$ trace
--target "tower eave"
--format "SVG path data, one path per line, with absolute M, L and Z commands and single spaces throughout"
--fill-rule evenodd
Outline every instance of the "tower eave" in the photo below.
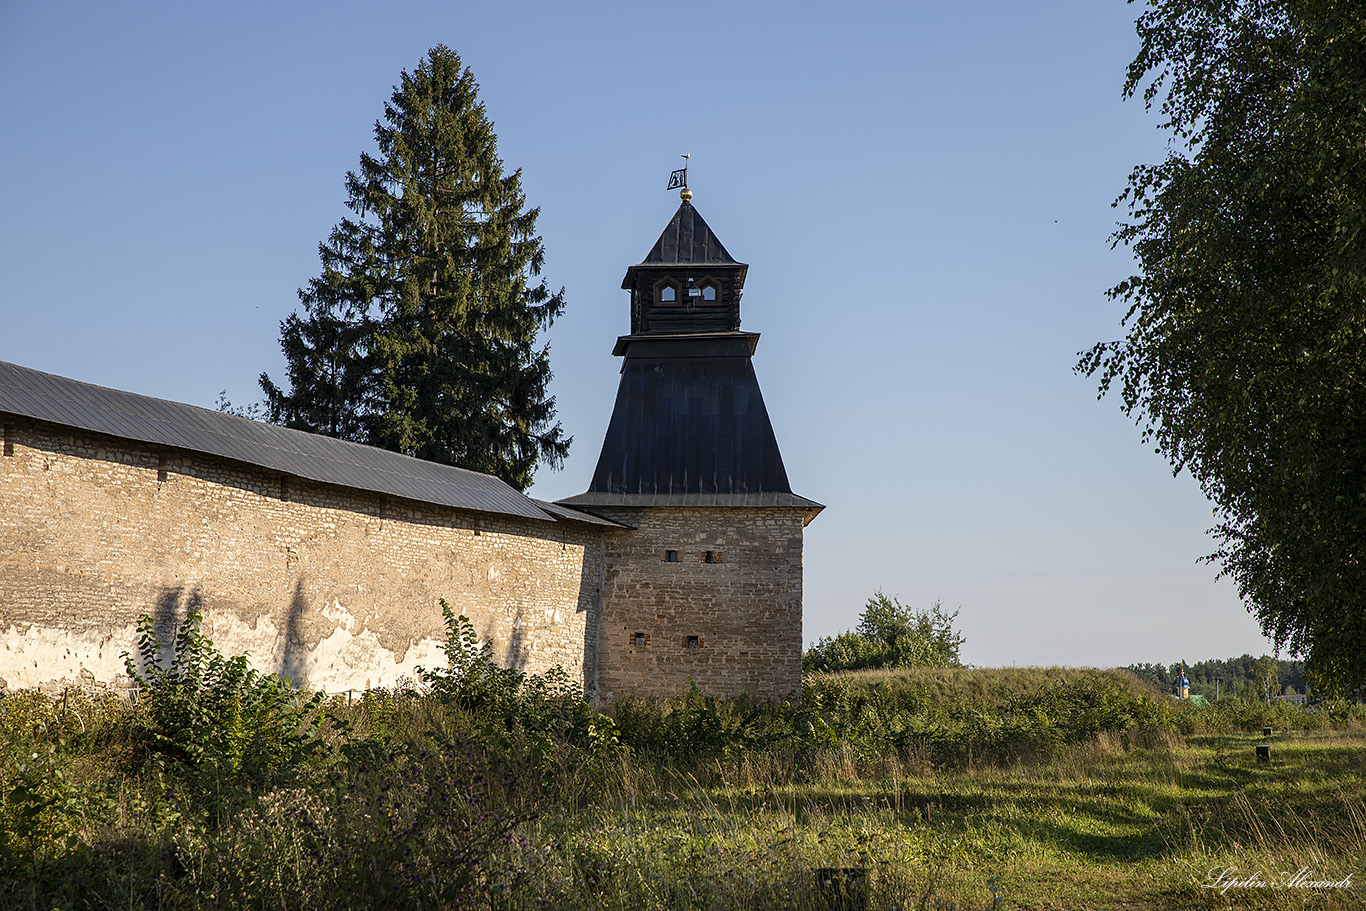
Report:
M 557 505 L 596 515 L 603 509 L 624 508 L 759 508 L 801 509 L 803 513 L 803 527 L 807 525 L 826 508 L 823 504 L 790 492 L 768 492 L 741 494 L 678 493 L 672 494 L 637 494 L 591 491 L 554 501 Z M 612 517 L 612 521 L 623 524 Z
M 651 357 L 687 357 L 752 356 L 757 348 L 760 333 L 736 331 L 707 333 L 648 333 L 619 336 L 613 348 L 613 355 L 618 356 L 634 355 Z
M 621 290 L 631 290 L 635 285 L 635 276 L 642 272 L 659 276 L 670 275 L 679 275 L 686 271 L 707 271 L 708 267 L 713 267 L 717 270 L 725 269 L 734 273 L 737 287 L 742 288 L 747 274 L 748 264 L 731 261 L 702 261 L 698 262 L 679 262 L 671 263 L 643 262 L 628 267 L 621 284 Z

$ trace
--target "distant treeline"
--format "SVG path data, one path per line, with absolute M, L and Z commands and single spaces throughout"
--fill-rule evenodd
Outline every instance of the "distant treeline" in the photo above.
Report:
M 1245 654 L 1237 658 L 1205 660 L 1186 665 L 1186 675 L 1190 683 L 1190 694 L 1209 697 L 1242 696 L 1259 699 L 1262 694 L 1261 674 L 1274 667 L 1276 678 L 1274 694 L 1308 694 L 1312 688 L 1309 680 L 1304 677 L 1304 662 L 1273 659 L 1268 656 L 1260 658 Z M 1174 691 L 1181 669 L 1181 662 L 1168 665 L 1154 664 L 1136 664 L 1128 666 L 1126 670 L 1168 692 Z

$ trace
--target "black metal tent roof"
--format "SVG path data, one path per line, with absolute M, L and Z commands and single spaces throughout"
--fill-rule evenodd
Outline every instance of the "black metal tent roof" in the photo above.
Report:
M 666 337 L 629 336 L 619 340 L 619 350 L 626 356 L 616 402 L 590 488 L 586 493 L 558 501 L 565 505 L 589 509 L 602 506 L 766 506 L 803 508 L 811 518 L 824 507 L 792 492 L 750 357 L 757 335 L 740 332 Z
M 680 265 L 731 265 L 746 269 L 747 265 L 736 261 L 727 251 L 695 208 L 686 199 L 681 204 L 650 251 L 642 262 L 630 268 L 622 284 L 623 289 L 629 289 L 631 272 L 641 267 Z
M 390 495 L 424 503 L 544 521 L 567 519 L 603 524 L 601 519 L 562 508 L 546 509 L 496 477 L 414 458 L 390 451 L 255 421 L 195 406 L 97 386 L 0 361 L 0 412 L 134 441 L 215 456 L 317 482 Z

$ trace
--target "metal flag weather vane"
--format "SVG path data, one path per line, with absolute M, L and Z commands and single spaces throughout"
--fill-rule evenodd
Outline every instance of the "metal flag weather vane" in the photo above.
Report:
M 675 170 L 671 172 L 667 190 L 682 189 L 687 189 L 687 160 L 690 159 L 690 154 L 683 154 L 682 156 L 685 160 L 685 166 L 681 169 Z

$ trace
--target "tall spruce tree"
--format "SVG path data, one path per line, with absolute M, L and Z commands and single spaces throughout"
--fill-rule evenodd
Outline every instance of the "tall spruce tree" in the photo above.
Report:
M 375 130 L 378 158 L 362 152 L 359 171 L 347 173 L 347 206 L 357 217 L 343 220 L 320 247 L 322 273 L 298 293 L 303 309 L 280 324 L 291 389 L 283 391 L 264 373 L 261 378 L 271 420 L 293 427 L 375 445 L 418 457 L 496 475 L 521 490 L 528 487 L 538 462 L 560 467 L 571 443 L 555 418 L 547 344 L 537 347 L 537 337 L 563 310 L 563 289 L 553 295 L 541 279 L 543 243 L 534 232 L 539 209 L 526 209 L 519 170 L 506 175 L 472 74 L 451 49 L 437 45 L 412 74 L 404 72 Z

